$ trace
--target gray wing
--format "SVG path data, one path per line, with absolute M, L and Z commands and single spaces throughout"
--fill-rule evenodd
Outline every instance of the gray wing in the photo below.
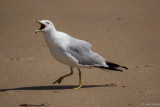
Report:
M 67 49 L 67 53 L 68 53 L 74 57 L 74 58 L 80 62 L 78 63 L 82 65 L 95 66 L 107 66 L 105 62 L 105 59 L 98 54 L 91 51 L 91 44 L 85 41 L 76 39 L 73 38 L 70 43 Z

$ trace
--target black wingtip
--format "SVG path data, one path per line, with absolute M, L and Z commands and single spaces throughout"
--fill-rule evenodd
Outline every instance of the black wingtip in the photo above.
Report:
M 117 69 L 117 68 L 110 67 L 98 66 L 93 66 L 97 68 L 98 68 L 111 70 L 123 72 L 121 69 Z
M 115 68 L 113 68 L 110 67 L 106 69 L 117 71 L 123 72 L 123 70 Z
M 128 70 L 128 68 L 124 66 L 120 66 L 123 68 Z
M 124 66 L 121 66 L 117 64 L 111 62 L 105 61 L 107 65 L 111 68 L 116 68 L 116 69 L 120 67 L 128 70 L 128 68 Z

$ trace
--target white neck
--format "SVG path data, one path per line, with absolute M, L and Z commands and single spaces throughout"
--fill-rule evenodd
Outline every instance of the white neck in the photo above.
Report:
M 56 29 L 55 28 L 54 26 L 52 29 L 53 30 L 51 30 L 44 32 L 42 33 L 44 33 L 44 37 L 46 42 L 49 47 L 50 47 L 55 45 L 58 38 Z

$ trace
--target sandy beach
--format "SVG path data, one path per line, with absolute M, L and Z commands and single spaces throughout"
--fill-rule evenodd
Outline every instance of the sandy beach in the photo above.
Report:
M 160 0 L 87 0 L 81 0 L 77 1 L 73 0 L 31 0 L 0 0 L 0 62 L 0 107 L 13 107 L 28 106 L 35 107 L 33 106 L 46 107 L 160 107 L 160 28 Z M 90 42 L 92 45 L 92 50 L 100 54 L 109 61 L 126 66 L 130 69 L 122 72 L 108 71 L 97 69 L 82 69 L 82 81 L 83 87 L 77 90 L 71 89 L 78 86 L 78 73 L 77 69 L 74 69 L 74 75 L 64 79 L 61 84 L 52 85 L 52 84 L 57 78 L 70 72 L 69 67 L 58 62 L 52 57 L 46 44 L 42 33 L 37 33 L 35 36 L 33 32 L 39 28 L 39 24 L 32 21 L 35 19 L 43 20 L 44 19 L 51 20 L 54 24 L 57 30 L 64 32 L 76 38 Z

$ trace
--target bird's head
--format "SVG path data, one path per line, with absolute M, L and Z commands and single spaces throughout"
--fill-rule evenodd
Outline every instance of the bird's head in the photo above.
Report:
M 34 22 L 38 22 L 40 24 L 40 28 L 39 29 L 35 31 L 35 33 L 40 32 L 45 32 L 50 31 L 54 29 L 55 29 L 53 23 L 51 21 L 47 20 L 34 20 Z

